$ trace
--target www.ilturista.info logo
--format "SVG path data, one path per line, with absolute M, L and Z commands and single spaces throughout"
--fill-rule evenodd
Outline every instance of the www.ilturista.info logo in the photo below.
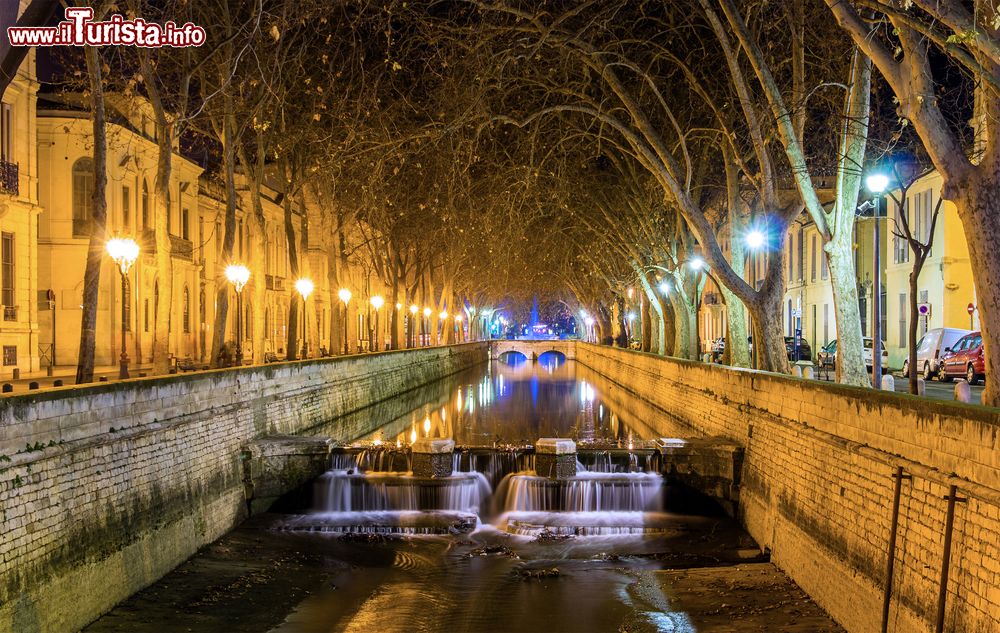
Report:
M 140 18 L 129 20 L 118 14 L 113 15 L 106 21 L 93 22 L 93 9 L 89 7 L 71 7 L 65 9 L 65 20 L 52 27 L 8 27 L 7 32 L 11 46 L 94 46 L 113 45 L 136 46 L 151 48 L 201 46 L 206 38 L 205 29 L 189 22 L 180 27 L 171 21 L 161 24 L 146 21 Z

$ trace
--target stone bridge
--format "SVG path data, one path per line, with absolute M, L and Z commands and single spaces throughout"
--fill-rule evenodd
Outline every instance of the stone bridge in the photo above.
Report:
M 504 340 L 495 340 L 490 342 L 490 356 L 491 360 L 499 359 L 504 353 L 513 352 L 523 354 L 528 360 L 537 360 L 540 355 L 546 352 L 556 352 L 561 354 L 568 360 L 576 359 L 576 340 L 542 339 L 524 339 Z

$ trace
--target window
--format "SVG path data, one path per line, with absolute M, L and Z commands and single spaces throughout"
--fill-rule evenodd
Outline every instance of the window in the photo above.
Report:
M 17 347 L 10 345 L 3 345 L 3 366 L 17 366 Z
M 906 293 L 900 293 L 899 296 L 899 347 L 903 348 L 907 347 L 907 338 L 908 334 L 907 321 L 908 302 Z
M 800 227 L 798 234 L 798 265 L 797 269 L 798 275 L 797 279 L 801 282 L 805 279 L 805 256 L 805 232 L 804 227 Z
M 794 234 L 789 234 L 788 251 L 788 281 L 789 283 L 793 281 L 794 273 L 794 246 L 795 238 Z
M 897 264 L 907 263 L 909 260 L 909 246 L 906 240 L 894 234 L 893 239 L 894 256 L 893 261 Z M 897 228 L 901 232 L 904 218 L 909 218 L 910 209 L 909 198 L 904 200 L 904 206 L 900 209 L 897 205 L 895 209 L 895 218 L 896 222 L 895 226 L 885 227 L 890 230 Z
M 816 258 L 817 254 L 816 243 L 816 235 L 812 235 L 810 242 L 810 280 L 814 283 L 816 280 Z
M 149 300 L 144 298 L 144 313 L 143 317 L 144 327 L 144 332 L 149 333 L 149 318 L 150 314 L 149 309 Z
M 824 345 L 828 344 L 830 340 L 829 335 L 829 304 L 825 303 L 823 311 L 823 337 Z
M 792 300 L 788 298 L 787 303 L 788 332 L 788 336 L 793 336 L 794 330 Z
M 149 194 L 147 181 L 144 179 L 142 184 L 141 219 L 141 228 L 146 230 L 149 226 Z
M 207 322 L 207 308 L 204 288 L 201 288 L 199 295 L 199 305 L 200 323 L 204 326 Z
M 867 299 L 863 296 L 859 296 L 859 309 L 862 332 L 864 336 L 868 336 L 868 325 L 869 311 L 867 305 Z
M 77 160 L 72 167 L 72 203 L 73 237 L 85 237 L 89 235 L 90 206 L 94 190 L 94 173 L 92 160 L 86 156 Z
M 0 158 L 5 162 L 14 162 L 13 157 L 13 148 L 12 144 L 13 136 L 12 113 L 11 104 L 3 102 L 0 106 Z
M 127 232 L 129 232 L 131 228 L 131 221 L 130 188 L 127 186 L 122 186 L 122 223 L 123 229 Z
M 186 240 L 190 240 L 189 227 L 189 211 L 187 208 L 183 208 L 181 214 L 181 237 Z
M 217 255 L 217 259 L 221 259 L 222 253 L 222 232 L 221 223 L 217 221 L 215 224 L 215 238 Z
M 0 236 L 1 245 L 0 250 L 0 268 L 2 268 L 2 303 L 4 307 L 4 320 L 16 320 L 15 291 L 15 237 L 13 233 L 3 232 Z
M 159 294 L 159 290 L 158 281 L 154 283 L 153 302 L 153 308 L 154 322 L 158 314 Z
M 825 252 L 820 252 L 821 279 L 826 280 L 829 276 L 829 270 L 828 259 Z
M 923 225 L 924 229 L 923 230 L 921 239 L 924 244 L 928 244 L 934 238 L 930 233 L 931 220 L 933 213 L 933 195 L 932 190 L 928 189 L 921 194 L 924 198 L 923 207 L 924 216 Z M 928 255 L 931 254 L 932 248 L 928 248 Z
M 188 288 L 186 286 L 183 290 L 182 299 L 182 315 L 183 333 L 190 333 L 190 297 Z

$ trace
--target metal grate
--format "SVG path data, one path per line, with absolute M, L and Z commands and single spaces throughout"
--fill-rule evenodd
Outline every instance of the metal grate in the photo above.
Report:
M 19 169 L 18 164 L 0 160 L 0 192 L 19 195 Z
M 3 366 L 17 366 L 17 347 L 10 345 L 3 345 Z

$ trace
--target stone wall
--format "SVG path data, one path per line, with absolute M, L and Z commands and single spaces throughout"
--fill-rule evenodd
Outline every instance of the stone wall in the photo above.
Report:
M 121 600 L 154 581 L 205 545 L 229 531 L 247 514 L 240 459 L 242 449 L 253 439 L 268 435 L 297 433 L 377 402 L 398 395 L 487 359 L 485 344 L 465 345 L 205 372 L 50 391 L 0 398 L 0 632 L 71 631 L 82 627 Z M 323 430 L 335 440 L 348 441 L 374 430 L 377 418 L 353 415 L 345 426 L 326 424 Z
M 892 503 L 893 471 L 900 465 L 912 478 L 903 482 L 889 632 L 933 631 L 941 569 L 948 486 L 955 485 L 966 502 L 957 504 L 945 624 L 945 631 L 984 633 L 1000 630 L 1000 412 L 992 409 L 667 358 L 612 348 L 578 343 L 577 360 L 677 419 L 663 430 L 670 435 L 686 426 L 705 436 L 721 436 L 746 447 L 740 496 L 742 521 L 761 546 L 770 550 L 773 560 L 850 632 L 879 631 Z

